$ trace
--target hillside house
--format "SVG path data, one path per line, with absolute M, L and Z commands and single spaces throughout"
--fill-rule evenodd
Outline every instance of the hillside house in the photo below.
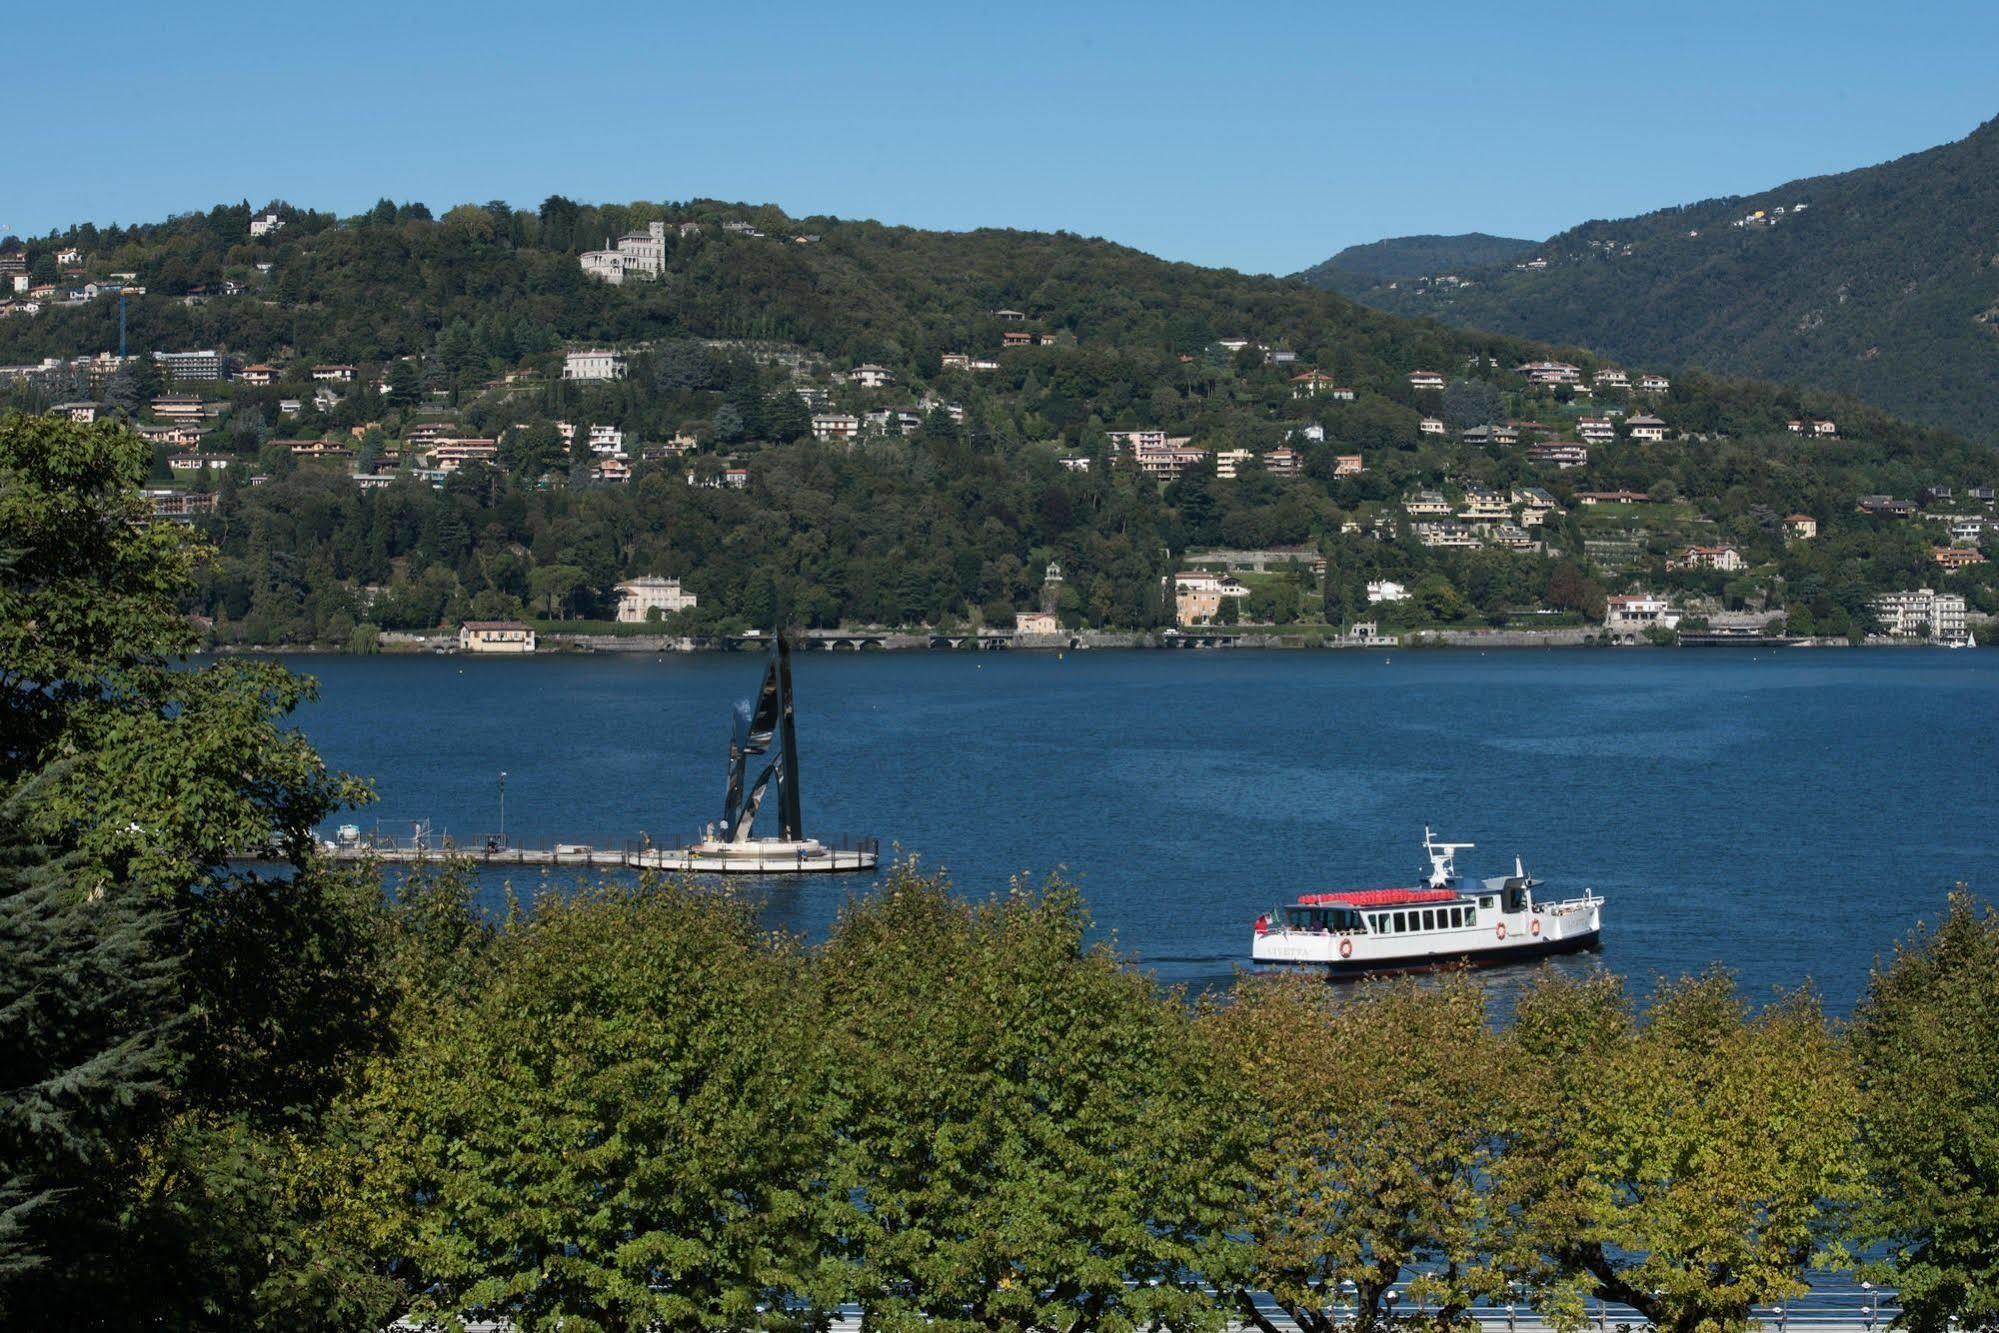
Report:
M 1667 427 L 1665 422 L 1657 417 L 1642 414 L 1630 418 L 1626 424 L 1627 433 L 1633 441 L 1643 443 L 1663 443 L 1666 438 Z
M 1335 455 L 1334 477 L 1358 476 L 1364 472 L 1364 455 L 1356 453 Z
M 1290 377 L 1291 395 L 1294 399 L 1313 397 L 1323 392 L 1331 393 L 1337 386 L 1333 377 L 1317 369 L 1312 369 Z
M 1412 525 L 1412 530 L 1420 544 L 1426 547 L 1452 549 L 1473 549 L 1480 545 L 1477 533 L 1470 525 L 1457 522 L 1427 522 Z
M 858 438 L 861 428 L 861 420 L 851 413 L 815 413 L 811 419 L 811 428 L 814 438 L 823 442 L 848 442 Z
M 1746 567 L 1746 561 L 1734 547 L 1727 545 L 1715 546 L 1693 546 L 1685 548 L 1680 554 L 1668 561 L 1668 569 L 1690 570 L 1710 570 L 1724 572 L 1739 572 Z
M 1918 511 L 1918 506 L 1914 501 L 1897 499 L 1886 495 L 1869 495 L 1861 498 L 1856 505 L 1857 512 L 1872 517 L 1899 519 L 1914 518 Z
M 1613 423 L 1607 418 L 1581 418 L 1577 424 L 1577 434 L 1585 444 L 1608 444 L 1614 442 L 1616 433 Z
M 1934 561 L 1945 571 L 1958 571 L 1969 567 L 1986 563 L 1986 557 L 1975 548 L 1953 546 L 1933 548 Z
M 1433 417 L 1425 417 L 1419 420 L 1419 433 L 1428 436 L 1444 436 L 1448 434 L 1447 428 L 1443 420 Z
M 1588 448 L 1580 442 L 1542 441 L 1527 446 L 1526 455 L 1528 461 L 1543 466 L 1554 466 L 1562 470 L 1585 466 L 1588 462 Z
M 1441 373 L 1427 370 L 1419 370 L 1408 373 L 1407 379 L 1409 386 L 1416 391 L 1442 391 L 1446 386 L 1446 379 Z
M 626 367 L 623 357 L 612 349 L 585 349 L 565 353 L 563 379 L 571 381 L 608 381 L 623 377 Z
M 1133 458 L 1142 473 L 1157 480 L 1168 481 L 1178 478 L 1186 469 L 1201 462 L 1209 454 L 1205 448 L 1191 447 L 1185 438 L 1176 438 L 1157 448 L 1139 448 L 1134 451 Z
M 1234 480 L 1238 478 L 1240 469 L 1245 469 L 1255 456 L 1251 450 L 1240 448 L 1216 451 L 1215 456 L 1215 474 L 1218 480 Z
M 1458 515 L 1461 520 L 1470 523 L 1487 523 L 1508 521 L 1512 518 L 1511 507 L 1508 498 L 1504 493 L 1478 486 L 1467 486 L 1463 505 Z
M 886 368 L 872 363 L 868 363 L 857 367 L 848 373 L 848 381 L 867 389 L 880 389 L 894 383 L 896 378 L 893 372 Z
M 1818 522 L 1812 515 L 1798 513 L 1785 517 L 1784 526 L 1787 537 L 1796 540 L 1812 540 L 1818 535 Z
M 1403 505 L 1404 511 L 1413 517 L 1446 517 L 1452 512 L 1452 507 L 1442 492 L 1433 490 L 1420 490 L 1414 495 L 1405 499 Z

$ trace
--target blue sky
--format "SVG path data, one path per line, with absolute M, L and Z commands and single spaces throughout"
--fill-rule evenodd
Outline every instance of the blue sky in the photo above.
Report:
M 1288 273 L 1351 243 L 1416 232 L 1480 230 L 1539 238 L 1572 224 L 1859 166 L 1961 137 L 1999 110 L 1999 4 L 1473 4 L 1197 4 L 806 5 L 778 3 L 410 4 L 141 4 L 23 6 L 0 35 L 10 74 L 0 86 L 0 228 L 28 235 L 80 220 L 128 222 L 248 198 L 356 212 L 383 195 L 432 206 L 500 198 L 531 207 L 552 191 L 591 201 L 717 197 L 928 227 L 1008 226 L 1099 234 L 1173 259 Z

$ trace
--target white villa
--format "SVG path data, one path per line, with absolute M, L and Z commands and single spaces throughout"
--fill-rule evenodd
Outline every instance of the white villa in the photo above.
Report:
M 624 623 L 643 623 L 652 618 L 651 613 L 656 610 L 662 616 L 697 606 L 697 596 L 683 590 L 678 579 L 649 576 L 624 581 L 614 585 L 617 596 L 617 621 Z
M 607 381 L 622 377 L 626 368 L 622 356 L 613 350 L 590 349 L 565 353 L 564 380 L 581 381 Z
M 628 232 L 614 243 L 607 239 L 606 248 L 581 254 L 579 261 L 584 274 L 614 284 L 620 284 L 629 278 L 655 279 L 663 274 L 665 265 L 665 222 L 653 220 L 646 231 Z

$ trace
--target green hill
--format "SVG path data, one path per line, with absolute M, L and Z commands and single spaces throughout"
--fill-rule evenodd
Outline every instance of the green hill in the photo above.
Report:
M 1171 574 L 1200 548 L 1311 547 L 1323 556 L 1247 578 L 1231 617 L 1273 624 L 1501 625 L 1595 618 L 1607 590 L 1657 586 L 1713 607 L 1786 607 L 1800 625 L 1837 633 L 1865 625 L 1871 592 L 1941 582 L 1998 611 L 1991 564 L 1944 575 L 1930 559 L 1942 526 L 1856 512 L 1859 496 L 1948 490 L 1931 510 L 1978 519 L 1999 469 L 1995 451 L 1825 393 L 1683 373 L 1661 394 L 1531 384 L 1515 367 L 1557 357 L 1586 381 L 1603 362 L 1587 353 L 1386 314 L 1295 282 L 1165 262 L 1101 239 L 1013 231 L 929 232 L 710 201 L 594 207 L 552 197 L 537 210 L 466 204 L 435 218 L 419 206 L 387 204 L 350 219 L 279 206 L 283 227 L 253 239 L 247 204 L 114 231 L 84 226 L 10 248 L 33 279 L 60 278 L 43 308 L 0 318 L 0 405 L 35 411 L 87 401 L 155 436 L 157 482 L 217 498 L 190 518 L 217 543 L 196 605 L 225 640 L 350 642 L 473 616 L 603 620 L 620 578 L 674 575 L 701 600 L 674 625 L 695 632 L 786 617 L 811 625 L 1005 623 L 1051 594 L 1066 625 L 1153 628 L 1172 622 Z M 585 275 L 583 252 L 660 222 L 660 275 L 615 285 Z M 1434 488 L 1455 517 L 1482 489 L 1500 491 L 1504 521 L 1461 533 L 1408 511 L 1408 497 Z M 240 371 L 224 381 L 169 382 L 149 353 L 213 348 Z M 1613 423 L 1584 466 L 1563 469 L 1528 452 L 1534 440 L 1575 440 L 1588 420 Z M 1668 567 L 1676 550 L 1717 542 L 1735 545 L 1747 568 L 1729 574 Z M 616 350 L 624 373 L 610 380 L 565 379 L 565 351 Z M 1185 443 L 1141 458 L 1113 433 L 1147 430 Z M 1813 440 L 1786 429 L 1795 418 L 1836 420 L 1837 439 Z M 1369 606 L 1368 582 L 1404 582 L 1409 601 Z M 121 280 L 131 362 L 83 361 L 117 349 Z M 1643 503 L 1591 508 L 1588 491 L 1643 491 Z M 1783 517 L 1815 516 L 1817 540 L 1787 542 Z M 1462 432 L 1505 421 L 1525 422 L 1515 443 Z M 1666 442 L 1644 444 L 1626 421 L 1657 415 Z
M 1555 236 L 1534 253 L 1535 268 L 1515 267 L 1517 260 L 1470 275 L 1457 268 L 1460 284 L 1435 282 L 1356 288 L 1320 277 L 1307 280 L 1340 287 L 1383 309 L 1588 346 L 1604 355 L 1670 368 L 1688 366 L 1791 380 L 1846 392 L 1905 416 L 1999 441 L 1999 155 L 1999 119 L 1960 141 L 1856 171 L 1795 181 L 1757 195 L 1705 201 L 1621 221 L 1587 223 Z
M 1509 264 L 1533 251 L 1539 242 L 1475 232 L 1452 236 L 1426 235 L 1391 238 L 1348 247 L 1326 260 L 1293 276 L 1309 284 L 1350 294 L 1378 284 L 1468 269 L 1480 269 Z

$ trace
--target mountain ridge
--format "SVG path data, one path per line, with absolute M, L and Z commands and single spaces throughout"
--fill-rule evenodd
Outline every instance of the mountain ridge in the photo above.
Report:
M 1895 414 L 1999 439 L 1999 226 L 1999 118 L 1952 142 L 1851 171 L 1799 178 L 1756 193 L 1715 197 L 1623 219 L 1585 221 L 1550 238 L 1522 260 L 1443 278 L 1440 273 L 1339 289 L 1376 308 L 1548 341 L 1572 343 L 1615 358 L 1783 380 L 1850 393 Z M 1335 286 L 1308 269 L 1300 279 Z
M 1423 234 L 1385 238 L 1372 242 L 1348 246 L 1326 260 L 1291 276 L 1308 284 L 1348 293 L 1378 283 L 1428 275 L 1459 267 L 1484 268 L 1511 262 L 1515 257 L 1535 250 L 1542 242 L 1475 231 L 1455 235 Z

